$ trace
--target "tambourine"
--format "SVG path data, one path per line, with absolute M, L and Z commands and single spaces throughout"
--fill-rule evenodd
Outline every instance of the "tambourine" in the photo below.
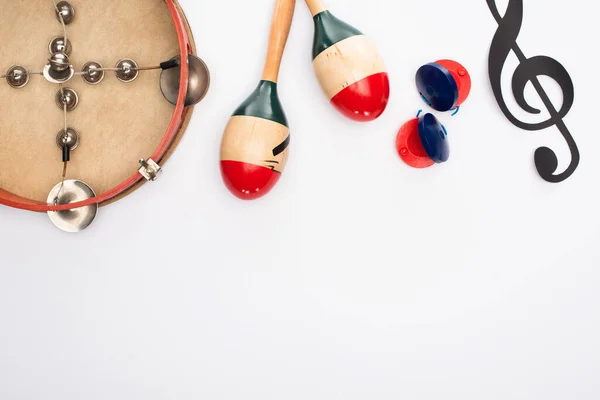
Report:
M 204 62 L 198 57 L 190 28 L 182 10 L 176 0 L 106 0 L 99 2 L 84 1 L 29 0 L 4 3 L 0 31 L 0 95 L 3 101 L 0 111 L 0 204 L 19 209 L 47 213 L 56 226 L 67 232 L 78 232 L 88 227 L 95 218 L 99 207 L 118 201 L 149 181 L 155 181 L 184 134 L 195 104 L 204 98 L 209 87 L 210 75 Z

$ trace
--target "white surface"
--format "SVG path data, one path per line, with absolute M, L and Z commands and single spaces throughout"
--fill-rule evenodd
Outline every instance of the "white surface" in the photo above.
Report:
M 218 167 L 220 136 L 231 112 L 255 87 L 261 72 L 273 0 L 215 1 L 180 0 L 193 26 L 200 54 L 212 68 L 213 83 L 209 97 L 196 110 L 188 132 L 161 179 L 115 205 L 102 209 L 92 228 L 74 237 L 57 231 L 46 216 L 0 208 L 0 400 L 264 399 L 456 399 L 465 400 L 598 399 L 600 395 L 600 257 L 597 248 L 600 231 L 597 149 L 600 143 L 596 119 L 598 82 L 589 63 L 598 62 L 595 39 L 598 33 L 594 2 L 526 1 L 524 26 L 519 42 L 526 54 L 556 57 L 570 71 L 576 86 L 575 104 L 566 121 L 582 151 L 581 165 L 573 177 L 559 186 L 542 182 L 533 166 L 533 150 L 545 144 L 557 150 L 564 169 L 569 155 L 557 129 L 526 134 L 508 123 L 493 100 L 486 73 L 488 48 L 497 27 L 484 1 L 427 0 L 410 2 L 329 0 L 331 11 L 364 31 L 376 42 L 392 74 L 393 97 L 385 115 L 375 123 L 362 125 L 346 121 L 327 104 L 313 75 L 310 60 L 313 27 L 307 8 L 299 2 L 280 80 L 281 97 L 292 127 L 293 139 L 289 166 L 275 192 L 260 201 L 244 203 L 233 198 L 222 185 Z M 465 63 L 473 77 L 473 93 L 457 117 L 441 116 L 451 135 L 452 157 L 448 164 L 423 171 L 412 170 L 400 161 L 393 146 L 397 129 L 423 106 L 414 90 L 414 73 L 420 64 L 449 57 Z M 528 94 L 533 104 L 544 107 L 533 90 Z

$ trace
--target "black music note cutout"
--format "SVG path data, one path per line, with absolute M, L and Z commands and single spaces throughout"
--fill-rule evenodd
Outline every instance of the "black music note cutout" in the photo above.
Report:
M 536 150 L 534 158 L 537 171 L 544 180 L 553 183 L 559 183 L 569 178 L 578 167 L 580 160 L 580 154 L 576 143 L 563 120 L 569 112 L 574 102 L 574 86 L 568 71 L 557 61 L 547 56 L 526 57 L 518 45 L 517 40 L 523 22 L 523 0 L 509 0 L 505 15 L 501 17 L 494 0 L 486 0 L 491 12 L 499 26 L 491 45 L 489 57 L 489 76 L 493 92 L 498 104 L 502 111 L 512 124 L 522 129 L 530 131 L 542 130 L 555 125 L 566 140 L 571 153 L 571 163 L 565 171 L 557 175 L 555 173 L 558 166 L 558 160 L 554 151 L 546 147 L 541 147 Z M 539 114 L 540 110 L 529 105 L 525 98 L 524 93 L 527 82 L 531 82 L 542 100 L 550 115 L 549 119 L 540 123 L 526 123 L 516 118 L 509 110 L 504 100 L 501 85 L 502 72 L 506 61 L 512 50 L 519 60 L 519 65 L 516 69 L 512 78 L 512 90 L 516 101 L 521 108 L 531 114 Z M 558 84 L 563 93 L 563 103 L 561 109 L 557 111 L 538 79 L 539 76 L 548 76 Z

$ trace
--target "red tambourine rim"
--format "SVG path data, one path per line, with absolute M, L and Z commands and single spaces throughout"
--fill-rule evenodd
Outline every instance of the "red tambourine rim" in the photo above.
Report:
M 150 157 L 154 160 L 160 160 L 166 153 L 172 144 L 182 124 L 184 112 L 184 105 L 187 92 L 187 85 L 189 74 L 188 55 L 191 48 L 183 19 L 176 7 L 173 0 L 165 0 L 167 6 L 169 10 L 174 23 L 179 44 L 180 60 L 180 80 L 179 93 L 175 109 L 166 133 L 154 154 Z M 54 206 L 49 205 L 22 198 L 0 189 L 0 195 L 5 194 L 9 197 L 5 199 L 0 196 L 0 204 L 10 207 L 23 210 L 39 212 L 62 211 L 85 207 L 94 204 L 99 204 L 114 198 L 127 190 L 144 178 L 138 171 L 124 182 L 112 189 L 98 196 L 80 202 Z

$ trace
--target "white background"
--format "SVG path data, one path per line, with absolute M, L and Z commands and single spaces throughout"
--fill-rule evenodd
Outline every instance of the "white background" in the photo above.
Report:
M 525 19 L 519 42 L 526 55 L 548 55 L 560 61 L 572 75 L 576 90 L 575 105 L 566 120 L 582 152 L 581 166 L 570 180 L 556 186 L 542 181 L 533 167 L 533 151 L 544 144 L 556 150 L 564 170 L 570 157 L 557 129 L 529 133 L 513 127 L 500 112 L 492 95 L 487 75 L 488 48 L 497 27 L 484 0 L 448 1 L 328 0 L 331 11 L 369 35 L 378 46 L 392 75 L 392 98 L 385 115 L 367 126 L 347 121 L 328 105 L 311 68 L 312 22 L 306 7 L 299 1 L 280 79 L 280 95 L 292 128 L 293 139 L 288 169 L 270 196 L 249 204 L 233 198 L 222 184 L 218 166 L 220 138 L 230 114 L 256 86 L 261 74 L 274 0 L 216 1 L 180 0 L 193 26 L 199 52 L 213 70 L 211 94 L 197 107 L 188 132 L 160 180 L 100 212 L 97 221 L 81 235 L 62 234 L 45 216 L 0 207 L 0 400 L 261 399 L 413 399 L 426 400 L 600 399 L 600 256 L 598 248 L 600 213 L 597 105 L 597 20 L 594 1 L 525 0 Z M 453 58 L 469 68 L 474 83 L 471 96 L 456 118 L 438 114 L 449 130 L 452 154 L 449 163 L 422 171 L 405 166 L 394 151 L 396 131 L 423 106 L 414 87 L 414 73 L 420 65 L 443 58 Z M 543 80 L 557 106 L 562 100 L 553 83 Z M 531 86 L 526 94 L 531 104 L 544 108 Z M 531 121 L 538 117 L 525 115 L 513 106 L 514 113 Z M 517 62 L 510 58 L 505 82 Z

